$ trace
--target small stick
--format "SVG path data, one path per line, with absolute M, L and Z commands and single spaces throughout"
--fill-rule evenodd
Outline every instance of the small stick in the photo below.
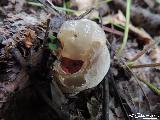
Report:
M 0 61 L 0 63 L 7 63 L 9 61 Z
M 0 103 L 6 103 L 8 101 L 0 101 Z
M 102 27 L 104 31 L 115 34 L 121 36 L 125 35 L 122 33 L 124 32 L 119 31 L 115 29 L 110 28 L 105 26 Z
M 101 27 L 102 29 L 103 27 L 102 15 L 100 11 L 99 12 L 99 15 Z
M 130 66 L 130 68 L 138 68 L 151 67 L 160 67 L 160 63 L 155 63 L 153 64 L 147 64 L 135 65 Z
M 135 61 L 141 57 L 143 55 L 149 50 L 154 47 L 154 45 L 158 42 L 152 42 L 152 43 L 143 49 L 143 50 L 136 54 L 137 55 L 130 60 L 131 61 Z
M 48 19 L 47 22 L 47 26 L 44 39 L 43 44 L 44 47 L 47 41 L 48 36 L 49 32 L 48 34 L 50 28 L 49 24 L 50 26 L 50 19 Z
M 39 2 L 52 11 L 55 15 L 59 15 L 60 13 L 57 9 L 51 2 L 52 1 L 46 0 L 38 0 Z
M 109 93 L 109 83 L 107 77 L 105 77 L 103 81 L 103 120 L 109 120 L 109 96 L 110 98 Z
M 78 20 L 83 18 L 95 9 L 96 8 L 91 8 L 89 9 L 84 13 L 74 19 Z
M 149 50 L 153 48 L 157 43 L 158 45 L 160 41 L 160 37 L 156 37 L 155 39 L 156 40 L 152 42 L 146 47 L 141 51 L 134 57 L 130 60 L 132 62 L 137 60 L 138 59 Z

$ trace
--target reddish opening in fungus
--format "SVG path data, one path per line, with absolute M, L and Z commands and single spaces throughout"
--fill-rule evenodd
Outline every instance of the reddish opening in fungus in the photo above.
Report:
M 61 65 L 62 70 L 67 73 L 71 73 L 72 74 L 79 71 L 81 68 L 84 62 L 81 60 L 73 60 L 69 58 L 63 57 L 62 56 L 60 67 Z

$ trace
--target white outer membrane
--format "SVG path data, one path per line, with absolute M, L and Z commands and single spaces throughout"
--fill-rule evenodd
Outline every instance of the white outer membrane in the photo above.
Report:
M 64 42 L 64 47 L 62 52 L 62 56 L 65 57 L 70 58 L 75 60 L 82 59 L 80 58 L 85 59 L 82 57 L 86 55 L 86 51 L 91 47 L 93 42 L 98 42 L 102 45 L 105 45 L 106 43 L 106 37 L 104 31 L 94 22 L 90 20 L 86 19 L 83 19 L 79 20 L 71 20 L 67 21 L 61 26 L 60 31 L 58 35 L 58 38 Z M 77 37 L 74 36 L 76 35 Z
M 63 72 L 59 64 L 59 62 L 55 62 L 54 71 L 55 69 L 54 77 L 55 75 L 57 79 L 56 79 L 64 93 L 77 93 L 83 90 L 97 86 L 103 79 L 104 77 L 107 73 L 110 66 L 110 55 L 108 49 L 106 45 L 106 36 L 103 30 L 97 23 L 87 19 L 82 19 L 80 20 L 71 20 L 67 21 L 62 25 L 58 34 L 58 39 L 60 39 L 64 44 L 63 50 L 61 52 L 61 56 L 69 58 L 75 60 L 83 60 L 84 64 L 81 69 L 77 72 L 72 74 Z M 81 81 L 85 81 L 86 82 L 80 85 L 73 85 L 69 86 L 63 81 L 71 79 L 76 83 L 78 79 L 79 80 Z

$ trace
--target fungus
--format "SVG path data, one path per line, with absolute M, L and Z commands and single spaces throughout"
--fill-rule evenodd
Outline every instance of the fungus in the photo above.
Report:
M 77 93 L 83 90 L 97 86 L 103 79 L 106 74 L 108 71 L 110 64 L 110 55 L 108 49 L 106 45 L 106 37 L 104 32 L 97 23 L 87 19 L 82 19 L 80 20 L 69 20 L 63 23 L 58 34 L 58 38 L 62 43 L 63 41 L 63 48 L 60 53 L 60 62 L 58 59 L 54 64 L 54 77 L 56 77 L 56 80 L 60 86 L 64 93 Z

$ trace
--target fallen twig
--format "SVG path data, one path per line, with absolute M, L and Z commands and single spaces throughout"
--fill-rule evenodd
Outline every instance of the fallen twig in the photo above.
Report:
M 119 31 L 115 29 L 110 28 L 105 26 L 103 26 L 104 31 L 117 35 L 122 36 L 124 35 L 123 32 Z
M 0 101 L 0 103 L 4 103 L 8 101 L 6 101 Z
M 155 63 L 153 64 L 147 64 L 135 65 L 130 66 L 130 68 L 138 68 L 151 67 L 160 67 L 160 63 Z
M 141 51 L 137 53 L 134 57 L 129 60 L 131 61 L 135 61 L 141 57 L 143 55 L 149 50 L 154 47 L 155 43 L 154 41 L 153 43 L 152 43 L 146 47 Z
M 109 120 L 109 96 L 110 98 L 109 93 L 109 84 L 108 79 L 106 76 L 103 81 L 103 120 Z
M 137 60 L 138 59 L 147 52 L 148 52 L 148 50 L 152 49 L 154 46 L 160 42 L 160 38 L 158 37 L 154 39 L 156 40 L 152 42 L 141 51 L 135 55 L 136 56 L 129 60 L 131 61 L 132 61 L 132 62 Z

